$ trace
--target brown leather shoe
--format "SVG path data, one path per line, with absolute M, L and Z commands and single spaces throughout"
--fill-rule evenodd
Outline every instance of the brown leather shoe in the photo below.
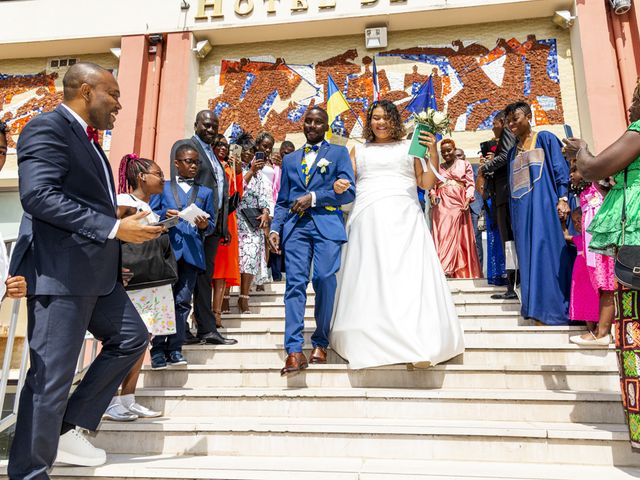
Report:
M 312 352 L 309 358 L 309 363 L 314 364 L 327 364 L 327 349 L 323 347 L 315 347 Z
M 292 376 L 297 374 L 304 369 L 308 368 L 308 363 L 306 358 L 304 354 L 300 352 L 290 353 L 287 357 L 285 362 L 285 366 L 280 371 L 281 376 Z

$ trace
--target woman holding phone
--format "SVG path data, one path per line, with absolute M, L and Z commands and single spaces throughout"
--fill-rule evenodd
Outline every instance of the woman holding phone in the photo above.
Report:
M 244 193 L 239 206 L 238 225 L 238 231 L 240 254 L 241 287 L 238 304 L 241 313 L 251 313 L 249 306 L 249 291 L 255 278 L 257 284 L 262 284 L 266 279 L 265 275 L 267 271 L 265 237 L 263 231 L 269 224 L 269 209 L 270 201 L 269 192 L 264 181 L 262 171 L 266 163 L 264 152 L 257 152 L 255 142 L 248 133 L 241 133 L 234 142 L 242 147 L 241 159 L 242 165 Z
M 221 240 L 217 251 L 213 277 L 214 286 L 213 309 L 217 328 L 222 328 L 221 318 L 223 313 L 229 313 L 229 287 L 240 285 L 239 251 L 239 246 L 236 208 L 229 212 L 228 223 L 228 237 Z M 243 194 L 243 185 L 242 164 L 239 156 L 233 152 L 229 155 L 229 145 L 224 135 L 219 134 L 216 138 L 213 148 L 216 155 L 223 167 L 228 180 L 230 201 L 237 207 L 239 200 Z

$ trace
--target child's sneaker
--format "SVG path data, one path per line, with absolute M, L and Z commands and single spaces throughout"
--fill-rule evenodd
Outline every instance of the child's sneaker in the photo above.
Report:
M 171 352 L 168 361 L 169 365 L 174 366 L 183 365 L 187 365 L 187 361 L 184 357 L 181 352 L 177 351 L 173 351 L 175 352 Z
M 151 369 L 154 370 L 162 370 L 167 368 L 167 362 L 164 354 L 162 353 L 163 354 L 159 354 L 152 356 L 152 360 Z

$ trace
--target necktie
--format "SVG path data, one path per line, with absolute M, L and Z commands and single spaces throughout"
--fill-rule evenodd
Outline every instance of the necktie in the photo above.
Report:
M 187 178 L 180 176 L 178 176 L 178 181 L 184 183 L 188 184 L 189 186 L 193 186 L 195 181 L 195 179 L 193 178 Z
M 301 164 L 302 171 L 305 176 L 305 184 L 308 185 L 310 177 L 309 175 L 310 171 L 310 168 L 306 160 L 306 155 L 311 152 L 317 152 L 319 149 L 319 145 L 318 144 L 314 145 L 305 145 L 304 150 L 303 158 Z
M 93 127 L 89 126 L 87 126 L 86 131 L 88 137 L 90 141 L 92 141 L 97 144 L 99 143 L 99 135 L 98 130 Z

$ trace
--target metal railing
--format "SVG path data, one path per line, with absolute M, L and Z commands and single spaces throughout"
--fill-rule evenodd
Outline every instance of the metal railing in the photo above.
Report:
M 0 373 L 0 425 L 0 433 L 5 431 L 16 423 L 21 390 L 24 384 L 28 368 L 28 342 L 26 333 L 20 354 L 20 361 L 17 378 L 10 379 L 11 375 L 11 362 L 15 351 L 14 346 L 18 327 L 21 299 L 14 299 L 8 328 L 3 361 Z M 74 384 L 81 380 L 97 354 L 98 344 L 93 336 L 87 332 L 79 356 L 74 379 Z M 12 405 L 6 415 L 4 409 L 9 388 L 15 386 L 15 394 Z M 11 255 L 17 238 L 5 239 L 5 247 Z M 87 359 L 87 345 L 90 341 L 92 343 L 89 357 Z

